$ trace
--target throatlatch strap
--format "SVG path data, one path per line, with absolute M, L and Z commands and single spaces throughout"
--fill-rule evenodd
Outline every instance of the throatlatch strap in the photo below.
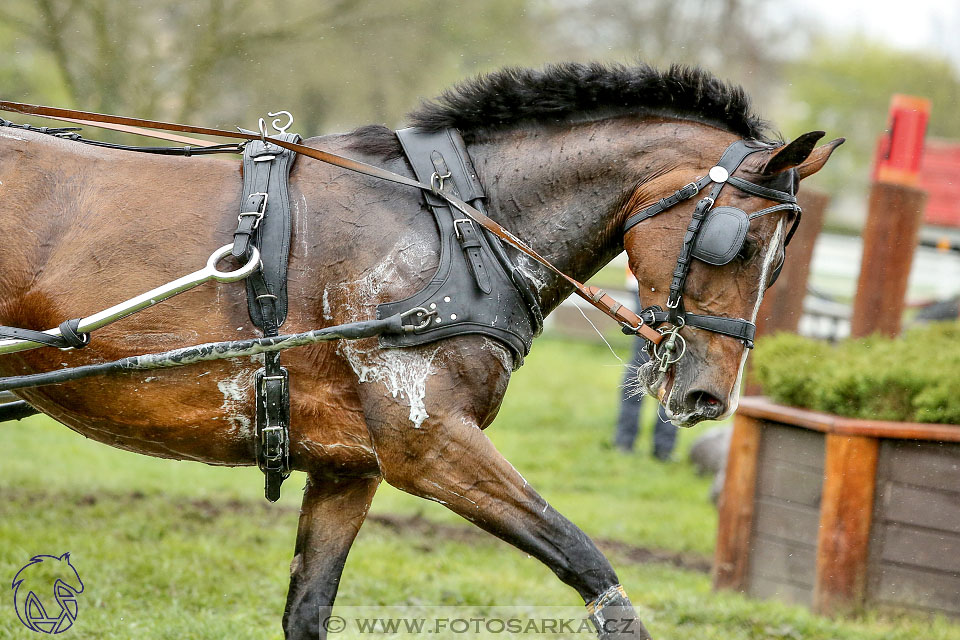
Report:
M 260 250 L 262 268 L 247 278 L 248 308 L 252 322 L 268 337 L 277 335 L 287 313 L 286 283 L 291 227 L 288 182 L 289 172 L 296 153 L 262 141 L 252 141 L 246 144 L 243 155 L 243 197 L 234 239 L 234 256 L 246 255 L 251 245 Z M 264 367 L 257 373 L 255 381 L 256 411 L 256 453 L 258 465 L 265 475 L 265 498 L 272 502 L 280 498 L 280 485 L 290 474 L 289 397 L 289 373 L 280 365 L 279 352 L 264 353 Z M 299 142 L 299 135 L 283 133 L 277 136 L 286 141 Z

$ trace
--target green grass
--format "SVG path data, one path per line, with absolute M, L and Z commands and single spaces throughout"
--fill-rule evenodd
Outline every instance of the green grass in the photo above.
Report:
M 136 456 L 89 441 L 42 417 L 0 425 L 0 593 L 0 639 L 31 637 L 13 613 L 9 579 L 31 555 L 70 552 L 85 584 L 77 623 L 62 638 L 278 638 L 296 527 L 300 474 L 288 480 L 279 506 L 263 503 L 261 474 L 254 469 L 224 469 Z M 609 448 L 621 369 L 606 347 L 546 339 L 537 342 L 526 366 L 517 373 L 497 422 L 487 432 L 518 469 L 551 503 L 595 538 L 709 557 L 716 529 L 716 512 L 706 499 L 709 479 L 696 477 L 687 463 L 661 464 L 650 459 L 649 433 L 645 433 L 636 455 L 624 455 Z M 383 485 L 348 562 L 338 601 L 342 605 L 456 605 L 480 613 L 488 606 L 518 604 L 580 606 L 579 598 L 538 562 L 475 529 L 436 504 L 412 498 Z M 702 573 L 633 561 L 620 549 L 609 556 L 654 637 L 708 640 L 960 640 L 960 626 L 936 618 L 866 616 L 832 622 L 799 608 L 711 591 L 709 577 Z M 426 520 L 411 530 L 389 526 L 386 515 L 420 516 Z M 681 434 L 678 458 L 703 428 Z

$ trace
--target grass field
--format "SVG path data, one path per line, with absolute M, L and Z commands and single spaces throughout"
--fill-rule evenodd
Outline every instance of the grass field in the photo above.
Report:
M 0 594 L 0 639 L 35 636 L 17 621 L 9 580 L 32 555 L 69 552 L 85 584 L 76 624 L 60 638 L 278 638 L 295 532 L 301 475 L 286 481 L 282 502 L 268 506 L 263 500 L 261 474 L 254 469 L 224 469 L 141 457 L 89 441 L 44 418 L 0 425 Z M 653 635 L 658 639 L 737 640 L 960 640 L 960 626 L 942 619 L 872 614 L 836 621 L 814 616 L 803 609 L 711 591 L 707 573 L 716 527 L 716 512 L 707 499 L 709 479 L 696 477 L 688 463 L 656 463 L 649 455 L 648 433 L 633 456 L 609 449 L 621 364 L 603 347 L 544 338 L 538 341 L 526 365 L 516 374 L 503 408 L 488 435 L 524 475 L 550 502 L 602 544 Z M 579 597 L 536 561 L 468 525 L 438 505 L 409 497 L 383 485 L 346 566 L 338 605 L 444 605 L 478 613 L 498 605 L 579 605 Z M 691 441 L 705 428 L 682 433 L 677 457 L 683 459 Z

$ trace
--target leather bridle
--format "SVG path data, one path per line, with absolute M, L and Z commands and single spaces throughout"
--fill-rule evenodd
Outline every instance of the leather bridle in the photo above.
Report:
M 802 213 L 794 193 L 797 177 L 794 168 L 777 174 L 775 186 L 760 185 L 732 175 L 748 156 L 776 147 L 756 140 L 737 140 L 728 147 L 717 164 L 708 173 L 647 208 L 627 218 L 623 228 L 625 234 L 636 225 L 665 211 L 709 188 L 709 192 L 698 201 L 694 209 L 673 274 L 665 311 L 660 306 L 648 306 L 639 315 L 647 326 L 658 328 L 665 324 L 672 326 L 658 329 L 669 338 L 660 350 L 654 342 L 653 356 L 661 363 L 661 371 L 681 358 L 685 350 L 685 344 L 678 332 L 684 325 L 741 339 L 747 348 L 752 348 L 756 330 L 754 323 L 744 319 L 695 314 L 685 310 L 683 302 L 683 290 L 692 262 L 695 258 L 713 265 L 727 264 L 743 251 L 750 220 L 776 211 L 791 211 L 796 215 L 784 242 L 784 250 L 796 232 Z M 728 184 L 746 193 L 779 203 L 749 214 L 735 207 L 714 206 L 724 187 Z M 779 275 L 783 262 L 782 256 L 766 286 L 772 286 Z

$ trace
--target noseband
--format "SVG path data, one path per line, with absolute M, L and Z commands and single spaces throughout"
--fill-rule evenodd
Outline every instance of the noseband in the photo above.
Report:
M 693 258 L 712 265 L 726 265 L 743 251 L 751 219 L 779 211 L 793 211 L 797 215 L 784 242 L 784 248 L 795 234 L 802 213 L 795 196 L 796 173 L 794 169 L 778 174 L 776 188 L 757 184 L 732 175 L 749 155 L 775 147 L 755 140 L 738 140 L 728 147 L 717 164 L 707 174 L 651 206 L 629 217 L 624 224 L 624 233 L 643 221 L 663 212 L 709 188 L 709 193 L 700 199 L 694 209 L 673 274 L 665 311 L 657 305 L 647 307 L 639 314 L 643 322 L 661 332 L 666 339 L 652 348 L 663 373 L 669 365 L 679 360 L 685 352 L 685 342 L 678 332 L 684 325 L 741 339 L 748 348 L 752 348 L 756 330 L 755 324 L 745 319 L 696 314 L 686 311 L 683 304 L 684 286 Z M 716 201 L 727 184 L 749 194 L 780 203 L 749 214 L 738 208 L 729 206 L 715 207 Z M 781 259 L 766 286 L 771 286 L 778 277 L 783 264 Z M 667 322 L 671 327 L 657 328 Z

